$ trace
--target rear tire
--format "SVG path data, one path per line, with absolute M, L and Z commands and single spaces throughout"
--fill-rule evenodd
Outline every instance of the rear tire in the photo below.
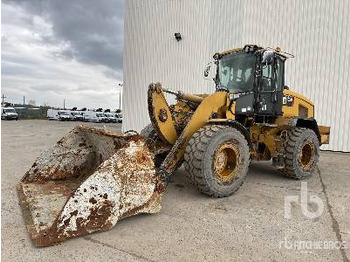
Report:
M 319 141 L 314 131 L 310 129 L 304 128 L 296 127 L 291 129 L 287 131 L 287 136 L 284 142 L 284 150 L 285 154 L 284 161 L 284 168 L 280 170 L 284 176 L 296 179 L 306 179 L 310 177 L 317 166 L 319 157 Z
M 230 195 L 237 191 L 244 181 L 247 174 L 248 168 L 250 162 L 249 147 L 247 141 L 241 132 L 234 128 L 226 126 L 216 125 L 209 125 L 201 128 L 193 134 L 192 138 L 189 140 L 184 157 L 184 165 L 187 172 L 187 176 L 194 186 L 201 192 L 212 197 L 225 197 Z

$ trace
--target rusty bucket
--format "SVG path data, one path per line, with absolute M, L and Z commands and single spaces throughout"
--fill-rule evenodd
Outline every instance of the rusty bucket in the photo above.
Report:
M 141 213 L 157 213 L 161 208 L 161 199 L 165 186 L 155 171 L 152 154 L 145 145 L 142 137 L 138 135 L 126 135 L 100 129 L 83 126 L 77 126 L 52 147 L 41 154 L 19 184 L 18 191 L 20 202 L 29 234 L 34 244 L 39 247 L 49 246 L 64 241 L 65 239 L 99 231 L 105 231 L 111 228 L 121 219 Z

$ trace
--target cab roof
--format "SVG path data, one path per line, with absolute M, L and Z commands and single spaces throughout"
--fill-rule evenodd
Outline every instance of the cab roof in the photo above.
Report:
M 250 50 L 255 52 L 259 50 L 272 50 L 277 54 L 287 59 L 288 58 L 292 58 L 295 56 L 291 54 L 283 51 L 281 51 L 280 47 L 273 48 L 269 47 L 264 48 L 260 46 L 252 44 L 247 44 L 242 48 L 235 48 L 227 50 L 220 52 L 215 53 L 213 57 L 215 58 L 213 59 L 219 59 L 224 56 L 230 54 L 234 53 L 243 52 L 248 48 Z

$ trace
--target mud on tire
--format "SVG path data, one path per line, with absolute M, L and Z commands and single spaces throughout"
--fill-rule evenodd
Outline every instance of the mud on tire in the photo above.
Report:
M 201 128 L 193 134 L 192 138 L 189 140 L 184 157 L 184 164 L 187 176 L 194 186 L 201 192 L 212 197 L 224 197 L 233 194 L 243 183 L 247 174 L 248 168 L 250 162 L 249 147 L 247 141 L 240 131 L 232 127 L 217 125 L 208 125 Z M 220 169 L 220 159 L 221 155 L 216 155 L 222 151 L 226 154 L 224 167 Z
M 318 163 L 319 155 L 319 141 L 314 131 L 310 129 L 304 128 L 296 127 L 287 131 L 287 134 L 284 143 L 284 163 L 285 167 L 279 171 L 285 176 L 296 179 L 305 179 L 311 176 L 313 171 L 316 169 Z

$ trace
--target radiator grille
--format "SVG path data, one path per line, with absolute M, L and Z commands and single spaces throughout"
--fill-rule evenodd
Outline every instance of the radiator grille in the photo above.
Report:
M 305 107 L 301 105 L 299 105 L 299 117 L 303 117 L 307 118 L 308 116 L 308 109 Z

